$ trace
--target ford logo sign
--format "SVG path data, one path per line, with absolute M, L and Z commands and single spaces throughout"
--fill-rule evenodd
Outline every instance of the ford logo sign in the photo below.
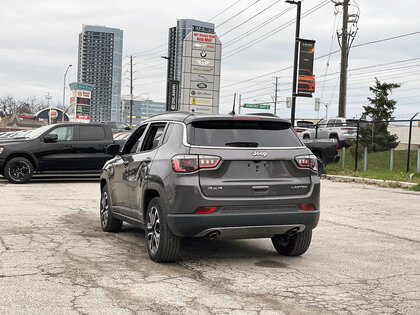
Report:
M 198 82 L 197 87 L 201 89 L 207 88 L 207 84 L 203 83 L 199 83 Z
M 253 156 L 261 156 L 265 157 L 269 154 L 267 152 L 263 151 L 254 151 L 250 154 Z

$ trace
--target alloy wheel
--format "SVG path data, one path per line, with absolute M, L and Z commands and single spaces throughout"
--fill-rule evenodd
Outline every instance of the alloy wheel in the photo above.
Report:
M 149 209 L 147 217 L 147 244 L 152 254 L 156 253 L 159 247 L 160 237 L 160 221 L 159 214 L 158 210 L 156 206 L 154 206 Z
M 14 179 L 19 181 L 20 180 L 26 176 L 30 171 L 29 166 L 25 163 L 21 162 L 17 162 L 10 168 L 9 172 L 10 176 Z
M 109 212 L 109 200 L 108 195 L 106 191 L 104 191 L 102 195 L 101 202 L 101 206 L 100 211 L 101 221 L 102 227 L 105 227 L 107 225 Z

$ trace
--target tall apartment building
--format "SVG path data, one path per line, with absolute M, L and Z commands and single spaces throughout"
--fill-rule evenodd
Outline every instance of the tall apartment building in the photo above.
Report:
M 191 19 L 181 19 L 177 21 L 177 26 L 169 29 L 168 44 L 168 55 L 170 63 L 169 67 L 168 76 L 167 80 L 178 80 L 181 87 L 182 75 L 182 65 L 183 43 L 184 38 L 191 32 L 194 31 L 209 33 L 214 33 L 214 24 L 212 23 Z M 178 103 L 180 103 L 180 94 L 179 99 Z
M 78 82 L 91 84 L 94 86 L 91 98 L 91 121 L 119 121 L 121 116 L 121 85 L 122 65 L 123 31 L 119 29 L 100 26 L 82 25 L 82 31 L 79 35 L 78 72 Z

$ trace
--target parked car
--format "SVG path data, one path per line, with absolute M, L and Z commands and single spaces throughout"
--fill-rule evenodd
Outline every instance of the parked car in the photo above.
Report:
M 293 130 L 289 121 L 275 117 L 264 116 L 206 115 L 195 113 L 173 112 L 155 116 L 143 122 L 131 135 L 122 149 L 117 145 L 108 146 L 108 155 L 118 154 L 106 163 L 101 174 L 100 223 L 105 232 L 120 232 L 123 221 L 144 228 L 149 257 L 155 262 L 170 262 L 175 260 L 178 254 L 181 239 L 187 237 L 205 237 L 212 240 L 227 238 L 270 238 L 279 255 L 296 256 L 306 252 L 311 242 L 312 230 L 317 226 L 320 212 L 320 181 L 317 171 L 317 159 L 299 139 Z
M 318 164 L 318 174 L 321 175 L 324 171 L 326 165 L 337 163 L 339 162 L 340 158 L 338 154 L 338 149 L 339 145 L 336 139 L 303 139 L 302 141 L 312 152 L 317 158 Z
M 28 134 L 26 138 L 22 139 L 13 139 L 9 141 L 0 142 L 0 173 L 7 178 L 10 182 L 19 184 L 29 182 L 34 173 L 94 173 L 98 174 L 107 160 L 113 157 L 106 154 L 106 147 L 110 144 L 114 144 L 110 127 L 102 124 L 66 123 L 46 126 L 37 129 Z
M 124 147 L 123 146 L 131 134 L 131 132 L 120 132 L 122 133 L 117 133 L 113 135 L 114 143 L 120 145 L 120 147 Z
M 132 130 L 132 128 L 129 124 L 122 122 L 110 122 L 112 121 L 106 122 L 104 121 L 100 123 L 102 123 L 107 125 L 111 127 L 112 131 L 113 134 L 130 131 Z

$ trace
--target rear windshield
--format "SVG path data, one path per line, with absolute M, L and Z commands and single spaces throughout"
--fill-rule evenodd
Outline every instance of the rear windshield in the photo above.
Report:
M 204 146 L 233 147 L 293 147 L 302 146 L 301 142 L 292 130 L 289 123 L 268 121 L 242 120 L 232 121 L 234 120 L 212 120 L 210 121 L 203 121 L 193 122 L 188 129 L 188 139 L 190 144 Z

